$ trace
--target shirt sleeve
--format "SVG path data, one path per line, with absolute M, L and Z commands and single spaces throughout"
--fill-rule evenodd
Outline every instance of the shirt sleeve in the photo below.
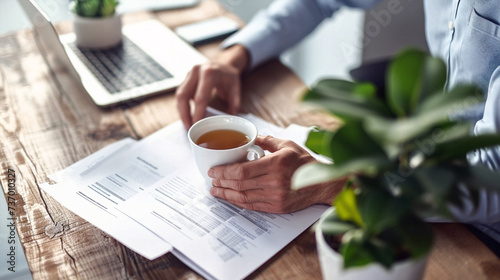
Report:
M 253 69 L 254 67 L 271 58 L 279 56 L 283 51 L 292 46 L 298 42 L 312 31 L 326 18 L 330 17 L 342 6 L 368 8 L 382 0 L 276 0 L 265 10 L 260 11 L 249 23 L 246 27 L 224 41 L 221 46 L 223 49 L 235 44 L 241 44 L 249 51 L 250 57 L 250 64 L 249 69 Z

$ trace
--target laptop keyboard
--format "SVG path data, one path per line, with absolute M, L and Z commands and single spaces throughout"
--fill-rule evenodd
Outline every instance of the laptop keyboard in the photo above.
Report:
M 70 44 L 71 48 L 110 93 L 117 93 L 122 91 L 173 77 L 171 73 L 166 70 L 156 62 L 129 39 L 125 36 L 123 36 L 122 44 L 116 47 L 104 50 L 100 50 L 81 48 L 74 43 Z

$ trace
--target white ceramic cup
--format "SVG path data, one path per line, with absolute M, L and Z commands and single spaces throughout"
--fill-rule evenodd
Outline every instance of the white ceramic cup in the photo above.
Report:
M 264 151 L 258 146 L 254 144 L 258 133 L 256 126 L 248 120 L 240 117 L 229 115 L 218 115 L 205 118 L 192 125 L 188 132 L 188 138 L 190 142 L 194 156 L 198 169 L 208 182 L 212 181 L 208 176 L 208 171 L 211 167 L 257 159 L 264 156 Z M 238 131 L 248 136 L 250 141 L 244 145 L 230 149 L 218 150 L 205 148 L 195 144 L 199 137 L 208 132 L 221 129 L 226 129 Z

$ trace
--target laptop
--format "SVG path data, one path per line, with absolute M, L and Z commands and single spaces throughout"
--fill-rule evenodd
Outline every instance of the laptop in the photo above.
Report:
M 70 33 L 59 36 L 56 32 L 53 25 L 46 15 L 33 0 L 18 0 L 35 28 L 37 45 L 52 71 L 67 70 L 91 97 L 95 104 L 101 107 L 107 107 L 155 94 L 166 92 L 175 89 L 184 79 L 194 65 L 204 63 L 207 59 L 200 53 L 157 20 L 150 20 L 123 26 L 123 43 L 117 47 L 105 50 L 93 50 L 81 48 L 76 45 L 76 38 L 74 33 Z

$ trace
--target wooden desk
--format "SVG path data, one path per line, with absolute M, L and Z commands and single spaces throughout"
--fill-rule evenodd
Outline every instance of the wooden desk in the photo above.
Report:
M 95 227 L 66 209 L 39 188 L 40 184 L 49 181 L 47 175 L 60 170 L 110 143 L 127 136 L 140 139 L 177 120 L 178 115 L 173 94 L 169 93 L 119 107 L 103 110 L 95 106 L 90 99 L 71 79 L 66 72 L 51 72 L 47 67 L 34 42 L 33 31 L 24 30 L 0 38 L 0 141 L 1 183 L 6 197 L 8 192 L 7 173 L 8 168 L 15 170 L 17 179 L 15 189 L 17 229 L 34 279 L 201 279 L 198 275 L 169 253 L 152 262 L 134 253 Z M 296 123 L 306 125 L 319 124 L 324 127 L 335 127 L 336 121 L 306 109 L 296 101 L 306 87 L 292 72 L 278 62 L 272 61 L 244 78 L 243 85 L 243 111 L 252 113 L 280 126 Z M 437 235 L 436 244 L 430 258 L 425 279 L 487 279 L 500 278 L 500 261 L 470 233 L 459 224 L 435 225 Z M 252 279 L 321 279 L 313 233 L 306 231 L 248 278 Z M 193 8 L 165 12 L 133 14 L 125 17 L 126 23 L 155 17 L 171 27 L 228 13 L 214 1 L 203 1 L 201 5 Z M 199 48 L 208 58 L 218 53 L 217 42 Z M 62 33 L 68 26 L 60 26 Z M 215 107 L 221 106 L 216 102 Z

